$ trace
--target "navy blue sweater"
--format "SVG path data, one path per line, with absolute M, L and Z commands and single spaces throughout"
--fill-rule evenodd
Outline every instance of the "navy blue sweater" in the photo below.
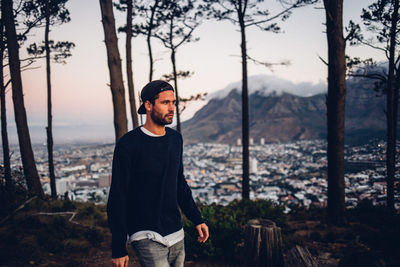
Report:
M 108 223 L 112 233 L 112 258 L 118 258 L 127 255 L 126 246 L 127 235 L 143 230 L 152 230 L 163 236 L 176 232 L 182 227 L 180 214 L 178 206 L 181 208 L 186 217 L 196 225 L 203 223 L 200 213 L 192 197 L 192 193 L 183 175 L 182 152 L 182 137 L 180 133 L 166 126 L 166 135 L 159 137 L 152 137 L 147 135 L 138 127 L 120 138 L 115 147 L 112 168 L 112 181 L 107 205 Z

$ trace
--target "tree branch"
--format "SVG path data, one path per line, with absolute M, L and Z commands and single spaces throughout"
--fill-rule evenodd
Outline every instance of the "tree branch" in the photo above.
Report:
M 327 66 L 328 66 L 328 62 L 324 60 L 321 56 L 318 55 L 318 58 Z
M 245 24 L 245 27 L 254 26 L 252 25 L 257 25 L 272 21 L 273 20 L 277 18 L 278 18 L 286 13 L 287 13 L 292 9 L 296 8 L 297 6 L 296 4 L 289 7 L 273 16 L 267 19 L 254 22 L 253 23 Z
M 278 63 L 275 63 L 263 62 L 250 57 L 251 56 L 247 55 L 247 59 L 251 61 L 255 64 L 258 65 L 262 65 L 268 68 L 272 71 L 273 71 L 273 66 L 281 65 L 282 66 L 286 66 L 290 65 L 290 61 L 286 60 L 287 61 L 282 61 Z

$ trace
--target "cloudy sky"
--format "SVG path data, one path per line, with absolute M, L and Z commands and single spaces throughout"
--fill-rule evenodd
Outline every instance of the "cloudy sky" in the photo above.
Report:
M 53 28 L 50 34 L 51 38 L 57 41 L 66 40 L 74 42 L 76 46 L 72 52 L 73 56 L 68 60 L 66 65 L 52 64 L 53 107 L 54 111 L 54 125 L 61 127 L 73 127 L 85 125 L 104 125 L 108 136 L 113 136 L 113 131 L 111 94 L 108 86 L 109 80 L 103 31 L 100 12 L 99 1 L 93 0 L 70 0 L 67 6 L 71 14 L 71 23 Z M 324 21 L 325 15 L 321 2 L 318 6 L 302 8 L 294 11 L 292 15 L 287 21 L 280 23 L 283 33 L 277 34 L 261 31 L 257 28 L 247 28 L 247 45 L 249 55 L 258 60 L 272 63 L 287 60 L 291 62 L 290 66 L 277 66 L 272 70 L 249 63 L 248 71 L 250 76 L 258 76 L 267 75 L 275 81 L 279 81 L 296 86 L 305 90 L 304 95 L 311 94 L 325 83 L 327 74 L 326 67 L 317 56 L 326 58 L 327 50 Z M 195 74 L 187 80 L 179 81 L 180 94 L 185 97 L 202 92 L 213 93 L 241 80 L 240 37 L 237 27 L 228 22 L 205 21 L 193 34 L 201 39 L 197 42 L 185 44 L 177 51 L 177 62 L 178 70 L 190 70 Z M 36 64 L 38 69 L 23 72 L 24 98 L 30 126 L 43 129 L 43 140 L 45 140 L 46 108 L 45 62 L 41 61 Z M 148 81 L 148 60 L 146 43 L 144 37 L 133 38 L 133 65 L 135 90 L 140 90 Z M 155 64 L 155 78 L 159 78 L 172 70 L 168 52 L 158 41 L 153 40 L 153 50 L 157 60 Z M 344 20 L 346 25 L 350 19 L 358 21 L 361 10 L 373 1 L 367 0 L 344 0 Z M 352 56 L 368 57 L 373 56 L 377 59 L 384 59 L 382 55 L 370 49 L 348 47 L 346 53 Z M 9 91 L 7 105 L 10 133 L 15 132 L 11 96 Z M 121 58 L 125 57 L 124 47 L 125 43 L 125 35 L 119 34 L 119 43 Z M 118 27 L 126 22 L 123 14 L 114 10 Z M 43 35 L 43 29 L 37 31 L 31 36 L 31 40 L 40 40 Z M 280 7 L 269 0 L 268 7 L 273 14 Z M 308 93 L 303 85 L 308 83 L 313 84 Z M 21 58 L 26 55 L 24 46 L 21 50 Z M 193 107 L 182 117 L 188 117 Z

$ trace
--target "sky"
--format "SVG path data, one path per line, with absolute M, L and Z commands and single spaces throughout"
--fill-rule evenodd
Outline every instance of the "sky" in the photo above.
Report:
M 53 123 L 58 129 L 55 134 L 55 141 L 62 136 L 74 135 L 82 126 L 89 132 L 84 134 L 89 138 L 100 133 L 109 139 L 113 137 L 113 115 L 106 53 L 99 2 L 95 0 L 70 0 L 67 5 L 70 12 L 71 22 L 51 29 L 50 38 L 59 41 L 66 40 L 74 42 L 76 46 L 66 64 L 52 64 L 53 114 Z M 248 75 L 258 77 L 265 75 L 298 87 L 302 84 L 311 83 L 310 90 L 326 83 L 327 68 L 318 57 L 327 58 L 327 45 L 324 22 L 326 16 L 321 2 L 318 5 L 295 10 L 289 19 L 280 23 L 283 32 L 278 34 L 261 31 L 257 28 L 247 28 L 247 44 L 249 56 L 258 60 L 273 63 L 289 60 L 290 66 L 275 66 L 273 70 L 248 62 Z M 229 22 L 210 20 L 202 23 L 194 32 L 194 37 L 200 37 L 199 41 L 185 44 L 177 50 L 177 69 L 193 71 L 193 76 L 185 80 L 178 80 L 179 95 L 186 97 L 199 93 L 211 94 L 241 80 L 240 37 L 238 27 Z M 25 105 L 28 117 L 28 125 L 39 132 L 35 135 L 40 141 L 45 141 L 46 110 L 47 106 L 45 60 L 35 63 L 37 68 L 22 73 Z M 134 84 L 137 93 L 148 81 L 149 66 L 146 42 L 143 37 L 135 37 L 132 42 Z M 154 78 L 159 78 L 172 70 L 168 51 L 155 39 L 152 43 L 156 59 Z M 373 1 L 367 0 L 344 0 L 344 26 L 351 19 L 358 22 L 362 9 Z M 352 56 L 368 57 L 373 56 L 377 59 L 383 59 L 383 55 L 369 48 L 355 47 L 347 47 L 346 53 Z M 7 95 L 8 124 L 11 135 L 16 133 L 12 107 L 11 90 Z M 119 34 L 119 46 L 125 82 L 125 35 Z M 182 115 L 183 119 L 188 118 L 205 102 L 192 104 Z M 43 28 L 33 32 L 26 44 L 43 39 Z M 114 10 L 117 28 L 125 23 L 125 14 Z M 276 2 L 269 0 L 262 4 L 274 12 L 279 7 Z M 27 55 L 23 46 L 20 52 L 22 58 Z M 133 128 L 129 121 L 129 129 Z

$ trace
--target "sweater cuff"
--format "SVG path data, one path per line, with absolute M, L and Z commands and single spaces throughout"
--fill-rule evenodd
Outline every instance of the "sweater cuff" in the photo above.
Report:
M 191 220 L 194 225 L 196 226 L 200 224 L 204 223 L 204 222 L 202 218 L 200 213 L 198 212 L 199 213 L 195 214 Z
M 126 238 L 122 238 L 119 236 L 115 236 L 113 233 L 112 238 L 112 246 L 111 244 L 112 250 L 112 258 L 120 258 L 125 256 L 129 253 L 127 253 L 126 244 Z

